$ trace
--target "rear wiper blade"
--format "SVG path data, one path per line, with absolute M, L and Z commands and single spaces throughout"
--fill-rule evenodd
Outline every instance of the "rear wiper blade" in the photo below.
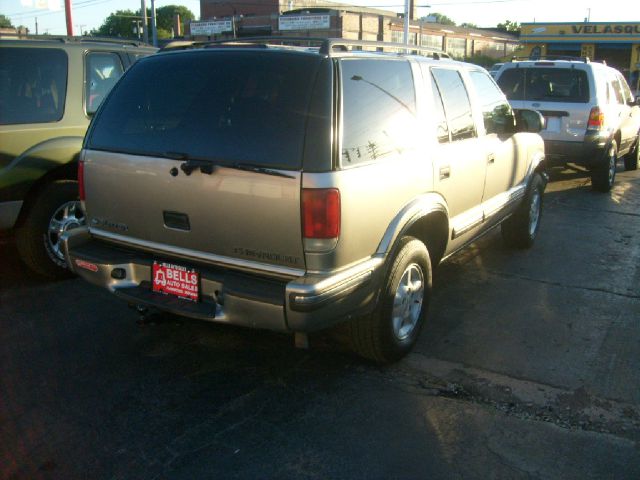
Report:
M 238 169 L 239 170 L 250 171 L 263 174 L 282 177 L 287 178 L 295 178 L 295 176 L 290 174 L 284 173 L 280 171 L 273 169 L 253 164 L 247 163 L 237 163 L 232 165 L 220 165 L 230 168 Z
M 216 165 L 212 160 L 191 158 L 187 153 L 168 151 L 163 154 L 164 157 L 176 160 L 184 160 L 185 162 L 180 165 L 180 169 L 188 176 L 195 170 L 198 169 L 205 174 L 212 174 Z
M 179 167 L 188 177 L 194 170 L 198 169 L 205 174 L 211 175 L 217 167 L 222 167 L 254 172 L 269 175 L 277 176 L 287 178 L 295 178 L 295 176 L 277 170 L 254 164 L 248 163 L 232 163 L 228 161 L 224 161 L 211 159 L 191 158 L 188 154 L 180 152 L 164 152 L 163 157 L 179 160 L 185 160 Z

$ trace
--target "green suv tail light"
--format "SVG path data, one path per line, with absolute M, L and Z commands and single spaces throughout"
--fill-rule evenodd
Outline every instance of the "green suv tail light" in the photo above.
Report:
M 302 196 L 302 212 L 303 234 L 305 239 L 334 239 L 338 237 L 340 233 L 341 215 L 340 191 L 336 189 L 303 189 Z

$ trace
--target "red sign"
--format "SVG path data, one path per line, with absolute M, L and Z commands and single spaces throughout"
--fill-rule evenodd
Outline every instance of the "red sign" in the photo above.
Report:
M 161 262 L 154 262 L 152 274 L 152 288 L 154 292 L 177 296 L 180 298 L 196 302 L 199 300 L 199 274 L 196 270 L 177 265 Z

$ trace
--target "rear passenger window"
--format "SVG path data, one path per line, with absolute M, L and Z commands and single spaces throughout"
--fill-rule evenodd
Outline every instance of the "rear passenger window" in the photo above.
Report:
M 66 97 L 68 60 L 65 51 L 58 49 L 32 48 L 0 48 L 0 124 L 20 124 L 57 122 L 62 119 Z
M 612 87 L 614 103 L 621 104 L 625 103 L 624 100 L 622 90 L 619 79 L 615 78 L 611 81 Z
M 413 79 L 409 63 L 405 61 L 356 59 L 345 59 L 340 62 L 341 69 L 343 98 L 343 109 L 342 116 L 343 126 L 342 165 L 347 166 L 374 161 L 400 153 L 415 146 L 417 135 L 415 112 L 415 97 Z
M 86 109 L 87 113 L 94 113 L 100 104 L 122 75 L 124 70 L 120 57 L 116 53 L 104 52 L 89 52 L 86 57 Z
M 491 79 L 489 75 L 481 71 L 471 71 L 469 73 L 477 95 L 479 104 L 482 110 L 483 120 L 486 134 L 495 134 L 512 133 L 514 130 L 514 119 L 511 107 L 500 90 Z
M 438 142 L 441 143 L 446 143 L 450 141 L 449 131 L 441 95 L 434 78 L 430 75 L 434 109 L 433 116 L 435 122 Z
M 472 114 L 470 100 L 462 79 L 458 71 L 450 69 L 433 68 L 432 72 L 442 96 L 451 135 L 452 141 L 456 141 L 474 137 L 476 136 L 475 127 Z
M 623 99 L 625 103 L 633 100 L 633 95 L 626 81 L 623 76 L 619 75 L 617 75 L 618 80 L 621 88 Z

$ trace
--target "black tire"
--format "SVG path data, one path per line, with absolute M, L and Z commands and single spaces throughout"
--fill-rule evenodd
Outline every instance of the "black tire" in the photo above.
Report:
M 352 321 L 349 325 L 349 336 L 352 349 L 361 356 L 380 364 L 387 364 L 398 360 L 407 354 L 415 344 L 425 321 L 431 296 L 432 280 L 432 273 L 430 257 L 427 249 L 423 243 L 412 237 L 405 237 L 400 242 L 395 256 L 389 269 L 378 300 L 378 305 L 372 314 Z
M 617 144 L 615 140 L 612 140 L 606 151 L 606 153 L 601 166 L 595 167 L 591 170 L 591 178 L 593 190 L 605 193 L 609 192 L 613 186 L 615 179 L 617 164 Z
M 59 233 L 84 224 L 84 217 L 78 203 L 78 183 L 73 180 L 59 180 L 45 185 L 29 206 L 25 216 L 20 223 L 16 230 L 16 241 L 19 254 L 26 265 L 36 273 L 46 278 L 53 279 L 67 278 L 73 274 L 66 268 L 66 263 L 59 250 Z M 58 227 L 54 229 L 54 223 Z
M 517 248 L 530 248 L 534 242 L 538 232 L 542 215 L 543 197 L 545 183 L 540 174 L 535 173 L 523 200 L 514 213 L 501 224 L 501 229 L 503 240 L 507 246 Z
M 626 171 L 637 170 L 640 163 L 640 133 L 636 139 L 635 144 L 632 150 L 631 150 L 623 157 L 624 161 L 624 167 Z

